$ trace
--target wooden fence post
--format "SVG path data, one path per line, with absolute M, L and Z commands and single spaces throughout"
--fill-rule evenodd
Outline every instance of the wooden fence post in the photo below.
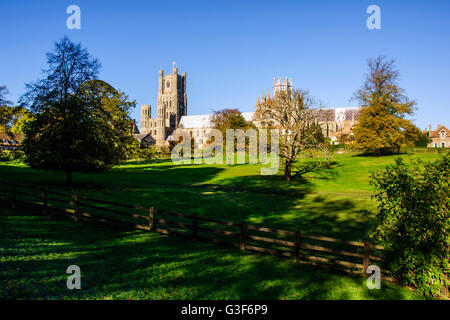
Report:
M 74 209 L 75 221 L 78 222 L 79 222 L 79 198 L 78 193 L 74 193 L 73 195 L 74 203 Z
M 12 201 L 12 209 L 16 210 L 17 200 L 17 190 L 16 185 L 14 182 L 13 184 Z
M 300 236 L 301 238 L 300 232 L 298 229 L 295 233 L 295 238 L 294 255 L 294 259 L 297 263 L 299 261 L 300 251 Z
M 247 229 L 247 224 L 246 222 L 242 222 L 240 225 L 240 250 L 244 251 L 245 249 L 245 245 Z
M 43 214 L 46 215 L 47 215 L 48 203 L 48 194 L 47 189 L 44 189 L 43 192 Z
M 193 229 L 194 239 L 197 239 L 198 237 L 198 214 L 196 211 L 193 216 Z
M 155 209 L 154 207 L 150 207 L 149 212 L 149 230 L 150 232 L 154 232 L 155 228 Z
M 447 279 L 447 278 L 444 274 L 444 277 L 442 285 L 441 295 L 445 298 L 449 298 L 449 295 L 448 288 L 445 283 L 445 282 Z
M 367 275 L 367 270 L 369 266 L 370 262 L 369 260 L 370 248 L 370 243 L 366 241 L 364 243 L 364 254 L 363 265 L 363 269 L 364 275 Z

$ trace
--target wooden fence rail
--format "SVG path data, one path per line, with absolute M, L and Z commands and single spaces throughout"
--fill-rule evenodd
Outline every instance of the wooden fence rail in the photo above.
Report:
M 349 241 L 330 237 L 304 234 L 299 231 L 292 231 L 275 229 L 263 226 L 250 225 L 245 222 L 239 222 L 223 221 L 199 216 L 195 213 L 191 215 L 172 212 L 163 210 L 96 199 L 80 196 L 76 193 L 68 193 L 12 183 L 0 182 L 4 186 L 2 200 L 10 202 L 14 210 L 18 204 L 30 205 L 47 215 L 51 212 L 78 221 L 89 221 L 133 228 L 169 235 L 174 235 L 234 248 L 291 258 L 300 263 L 330 268 L 351 273 L 365 273 L 372 260 L 382 266 L 382 246 L 372 246 L 366 242 Z M 383 278 L 388 281 L 394 281 L 389 276 L 389 272 L 383 272 Z

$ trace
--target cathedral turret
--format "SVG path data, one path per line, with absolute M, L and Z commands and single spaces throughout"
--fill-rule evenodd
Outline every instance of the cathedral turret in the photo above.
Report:
M 258 111 L 260 109 L 261 105 L 261 103 L 259 97 L 257 97 L 255 107 L 255 111 Z
M 273 94 L 274 96 L 278 93 L 283 91 L 288 92 L 292 92 L 293 88 L 293 83 L 292 78 L 288 80 L 287 76 L 284 81 L 280 79 L 282 78 L 278 78 L 278 80 L 275 80 L 274 83 L 273 90 Z
M 165 71 L 161 70 L 159 72 L 159 86 L 158 91 L 160 95 L 164 90 L 164 72 Z
M 183 93 L 183 103 L 182 110 L 181 114 L 185 116 L 187 115 L 187 101 L 186 84 L 186 72 L 183 72 L 182 75 L 182 87 L 181 89 Z
M 141 132 L 144 133 L 148 133 L 150 129 L 149 128 L 151 116 L 151 106 L 147 104 L 143 104 L 141 107 Z

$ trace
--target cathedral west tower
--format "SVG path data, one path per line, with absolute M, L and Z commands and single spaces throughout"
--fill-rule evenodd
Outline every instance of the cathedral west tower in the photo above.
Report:
M 141 134 L 150 134 L 155 141 L 157 146 L 165 146 L 167 137 L 178 127 L 181 117 L 187 115 L 186 73 L 184 71 L 180 76 L 178 73 L 178 68 L 173 68 L 173 73 L 165 75 L 163 70 L 159 71 L 157 106 L 156 118 L 151 118 L 151 107 L 148 105 L 141 105 Z

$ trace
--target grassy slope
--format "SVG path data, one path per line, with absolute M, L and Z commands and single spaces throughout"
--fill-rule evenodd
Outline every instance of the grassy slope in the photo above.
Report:
M 13 212 L 0 208 L 0 299 L 213 299 L 416 299 L 420 298 L 408 290 L 383 284 L 381 290 L 367 290 L 364 279 L 326 271 L 296 264 L 291 261 L 270 256 L 244 253 L 234 250 L 137 231 L 125 232 L 83 223 L 79 224 L 62 220 Z M 80 265 L 82 275 L 82 290 L 71 291 L 66 288 L 67 276 L 64 271 L 72 264 Z
M 292 230 L 299 229 L 304 233 L 328 235 L 351 240 L 361 240 L 367 232 L 367 224 L 363 219 L 363 212 L 375 212 L 375 203 L 370 199 L 371 189 L 368 180 L 370 173 L 381 168 L 394 161 L 395 157 L 370 158 L 348 154 L 335 156 L 336 163 L 332 169 L 308 174 L 306 178 L 288 183 L 284 182 L 281 176 L 259 176 L 259 166 L 245 165 L 228 166 L 224 165 L 192 165 L 174 166 L 170 161 L 161 161 L 156 163 L 132 162 L 115 168 L 109 173 L 73 174 L 77 190 L 92 197 L 159 208 L 179 212 L 192 213 L 196 211 L 201 215 L 234 221 L 246 220 L 252 223 L 262 223 L 269 226 Z M 0 164 L 0 179 L 46 184 L 55 189 L 67 189 L 64 185 L 64 175 L 60 173 L 37 171 L 22 165 Z M 434 153 L 425 153 L 418 156 L 425 160 L 437 159 L 438 155 Z M 405 159 L 411 156 L 402 155 Z M 217 188 L 212 190 L 211 185 Z
M 253 254 L 242 254 L 237 251 L 140 232 L 120 232 L 88 225 L 25 215 L 18 217 L 6 210 L 1 210 L 0 238 L 1 262 L 0 269 L 0 297 L 5 298 L 62 298 L 205 299 L 369 299 L 395 299 L 418 298 L 409 291 L 384 285 L 382 291 L 370 291 L 365 288 L 364 280 L 295 264 L 288 260 Z M 246 220 L 291 229 L 301 228 L 304 232 L 337 236 L 349 239 L 360 239 L 365 235 L 367 225 L 362 219 L 362 210 L 375 211 L 375 205 L 370 199 L 371 190 L 368 180 L 369 173 L 393 162 L 395 157 L 369 158 L 349 154 L 336 156 L 334 169 L 308 174 L 305 179 L 286 184 L 281 177 L 263 177 L 259 175 L 259 167 L 246 165 L 228 166 L 174 166 L 168 161 L 153 163 L 131 163 L 115 168 L 111 173 L 75 174 L 76 190 L 94 197 L 163 208 L 183 212 L 198 212 L 202 215 L 232 220 Z M 0 179 L 6 181 L 29 182 L 49 185 L 56 189 L 66 189 L 63 174 L 33 170 L 21 164 L 3 163 L 0 167 Z M 83 274 L 83 290 L 71 293 L 65 289 L 65 270 L 69 264 L 80 264 Z M 426 153 L 419 156 L 426 161 L 436 159 L 439 155 Z M 240 189 L 211 189 L 210 185 L 223 187 Z

